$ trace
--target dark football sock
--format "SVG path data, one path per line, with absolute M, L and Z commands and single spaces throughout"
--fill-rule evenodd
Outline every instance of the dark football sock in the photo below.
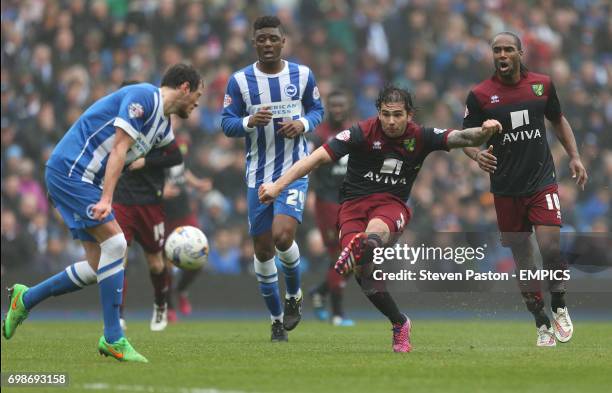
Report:
M 552 292 L 551 295 L 551 307 L 554 312 L 557 312 L 558 307 L 559 308 L 565 308 L 566 306 L 565 297 L 565 293 L 563 292 Z
M 344 315 L 342 303 L 343 294 L 343 290 L 339 288 L 334 290 L 330 291 L 330 303 L 332 314 L 332 315 L 336 316 L 340 316 L 343 317 Z
M 167 303 L 168 286 L 167 271 L 167 267 L 165 267 L 161 272 L 157 273 L 150 272 L 150 276 L 152 284 L 153 284 L 155 304 L 158 306 L 162 306 Z
M 356 276 L 357 281 L 368 298 L 373 305 L 394 324 L 402 324 L 406 322 L 406 317 L 399 310 L 394 300 L 388 292 L 369 289 L 367 283 L 362 279 Z
M 375 233 L 371 233 L 373 234 L 368 234 L 368 245 L 372 248 L 384 247 L 383 246 L 383 241 L 381 237 L 377 234 Z

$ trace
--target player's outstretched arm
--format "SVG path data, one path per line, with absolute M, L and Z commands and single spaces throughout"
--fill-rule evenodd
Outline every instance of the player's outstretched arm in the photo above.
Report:
M 116 126 L 116 133 L 113 147 L 110 153 L 105 171 L 103 191 L 100 201 L 92 208 L 92 212 L 94 219 L 101 220 L 107 217 L 112 212 L 112 201 L 115 188 L 124 166 L 127 152 L 135 141 L 122 129 Z
M 275 182 L 263 184 L 259 188 L 258 193 L 259 199 L 261 203 L 270 203 L 278 196 L 283 189 L 294 181 L 308 174 L 320 165 L 324 163 L 332 162 L 332 158 L 324 147 L 320 147 L 313 152 L 313 153 L 297 162 L 282 176 Z
M 587 172 L 583 164 L 579 155 L 575 138 L 571 126 L 565 117 L 566 116 L 561 115 L 558 121 L 551 121 L 556 135 L 564 148 L 570 159 L 569 166 L 572 177 L 581 188 L 583 191 L 588 178 Z
M 476 147 L 481 145 L 487 141 L 491 136 L 498 132 L 501 132 L 502 128 L 501 124 L 497 120 L 489 119 L 484 122 L 481 127 L 477 127 L 452 131 L 449 135 L 447 141 L 448 149 L 468 147 Z

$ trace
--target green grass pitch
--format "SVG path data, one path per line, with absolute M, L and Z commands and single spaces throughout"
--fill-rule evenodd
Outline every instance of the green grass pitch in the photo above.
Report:
M 535 348 L 535 329 L 530 323 L 513 321 L 414 321 L 413 336 L 414 351 L 409 354 L 392 354 L 390 326 L 386 322 L 360 321 L 354 328 L 340 328 L 307 320 L 290 334 L 290 343 L 269 343 L 269 327 L 264 320 L 227 322 L 204 321 L 179 323 L 160 333 L 150 333 L 146 322 L 130 322 L 127 335 L 133 345 L 150 360 L 150 364 L 127 364 L 97 355 L 96 344 L 101 332 L 101 322 L 52 322 L 26 321 L 11 341 L 3 340 L 1 348 L 2 372 L 68 372 L 70 380 L 69 388 L 2 388 L 2 392 L 164 392 L 195 393 L 268 392 L 513 392 L 609 392 L 612 385 L 612 325 L 608 322 L 576 322 L 576 332 L 571 342 L 552 348 Z

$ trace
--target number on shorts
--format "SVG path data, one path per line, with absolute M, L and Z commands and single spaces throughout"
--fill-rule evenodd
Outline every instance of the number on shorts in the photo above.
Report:
M 554 193 L 550 194 L 546 194 L 545 196 L 548 210 L 555 210 L 559 211 L 560 209 L 560 203 L 559 198 L 557 193 Z
M 161 222 L 153 227 L 154 240 L 156 241 L 156 242 L 161 240 L 164 239 L 164 234 L 165 230 L 164 226 L 164 222 Z
M 286 202 L 288 205 L 297 206 L 299 202 L 299 207 L 302 208 L 304 204 L 305 198 L 305 194 L 303 191 L 296 189 L 290 189 L 289 191 L 288 189 L 288 194 Z

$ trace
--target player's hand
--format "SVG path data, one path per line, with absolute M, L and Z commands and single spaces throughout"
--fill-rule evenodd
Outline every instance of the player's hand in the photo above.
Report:
M 489 119 L 484 122 L 483 123 L 481 127 L 483 131 L 484 132 L 489 136 L 491 136 L 498 132 L 502 132 L 502 127 L 500 122 L 496 120 L 492 119 Z
M 491 145 L 485 150 L 479 151 L 476 155 L 476 161 L 481 169 L 487 172 L 492 173 L 497 169 L 496 164 L 497 166 L 497 161 L 496 157 L 492 154 L 493 152 L 493 146 Z
M 93 219 L 98 220 L 104 220 L 112 211 L 112 206 L 111 202 L 102 199 L 92 207 L 92 213 Z
M 258 196 L 261 203 L 266 204 L 273 202 L 276 197 L 280 194 L 280 190 L 275 183 L 265 183 L 260 186 L 258 192 Z
M 131 172 L 132 171 L 138 170 L 144 168 L 145 164 L 145 159 L 144 157 L 140 157 L 130 164 L 128 168 Z
M 286 138 L 294 138 L 299 135 L 303 133 L 305 129 L 304 124 L 299 120 L 290 120 L 292 121 L 281 122 L 277 123 L 282 127 L 276 132 L 281 135 L 282 135 Z
M 263 107 L 258 111 L 254 114 L 250 116 L 247 125 L 251 128 L 257 126 L 264 126 L 268 124 L 272 119 L 272 112 L 270 111 L 270 107 Z
M 586 170 L 581 161 L 580 158 L 574 158 L 570 160 L 569 165 L 570 170 L 573 180 L 574 178 L 577 184 L 583 191 L 586 183 L 587 183 L 588 177 Z

